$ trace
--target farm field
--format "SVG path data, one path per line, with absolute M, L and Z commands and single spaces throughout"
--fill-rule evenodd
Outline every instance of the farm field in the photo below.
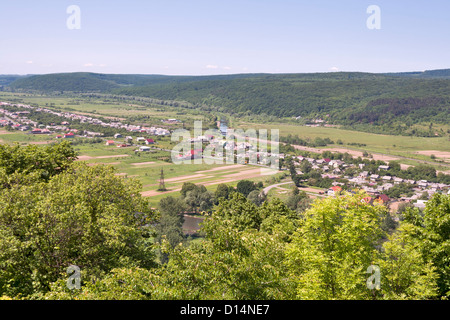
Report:
M 203 185 L 210 191 L 214 191 L 219 183 L 226 183 L 231 186 L 236 186 L 239 180 L 246 179 L 254 181 L 266 181 L 271 177 L 264 168 L 249 165 L 231 164 L 173 164 L 159 159 L 170 157 L 169 152 L 165 151 L 155 150 L 151 152 L 139 152 L 135 154 L 134 148 L 120 148 L 98 144 L 86 145 L 74 146 L 79 155 L 78 161 L 84 161 L 89 164 L 101 164 L 113 166 L 117 172 L 116 174 L 125 178 L 136 178 L 142 183 L 142 195 L 148 197 L 152 206 L 156 206 L 160 199 L 169 195 L 178 196 L 184 182 L 189 182 Z M 161 171 L 163 168 L 166 191 L 164 192 L 158 191 Z
M 35 95 L 20 93 L 0 92 L 0 100 L 4 100 L 14 102 L 15 99 L 20 99 L 25 104 L 36 104 L 42 107 L 49 108 L 58 108 L 75 113 L 91 116 L 101 116 L 107 118 L 115 118 L 120 120 L 124 120 L 131 116 L 136 117 L 142 116 L 148 118 L 157 123 L 164 119 L 175 118 L 182 120 L 203 120 L 203 115 L 200 111 L 190 110 L 188 115 L 184 109 L 163 105 L 153 104 L 150 106 L 144 106 L 137 103 L 132 103 L 106 99 L 104 100 L 96 98 L 55 96 L 41 95 Z
M 421 137 L 384 135 L 378 134 L 345 130 L 333 127 L 320 127 L 298 126 L 289 124 L 275 123 L 254 124 L 242 123 L 235 122 L 235 128 L 240 128 L 245 130 L 251 128 L 258 129 L 267 129 L 269 133 L 271 129 L 279 129 L 280 136 L 297 135 L 303 139 L 308 138 L 314 139 L 318 137 L 323 139 L 328 138 L 335 142 L 340 139 L 343 143 L 342 145 L 331 145 L 326 147 L 316 148 L 297 146 L 297 148 L 307 151 L 318 152 L 320 153 L 326 150 L 338 152 L 347 152 L 355 156 L 361 156 L 364 151 L 372 153 L 375 160 L 389 161 L 398 160 L 403 163 L 417 165 L 419 162 L 411 162 L 411 159 L 432 162 L 437 166 L 441 164 L 431 159 L 431 154 L 434 154 L 437 160 L 448 161 L 448 156 L 450 152 L 450 141 L 448 137 L 425 138 Z M 361 147 L 350 145 L 352 143 L 366 144 L 366 146 Z M 411 158 L 409 160 L 400 158 L 402 157 Z

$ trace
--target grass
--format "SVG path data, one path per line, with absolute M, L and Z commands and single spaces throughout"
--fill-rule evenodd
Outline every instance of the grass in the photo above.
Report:
M 428 156 L 421 155 L 414 152 L 424 150 L 450 151 L 450 139 L 447 137 L 426 138 L 422 137 L 385 135 L 345 130 L 333 127 L 310 127 L 279 123 L 263 124 L 254 123 L 256 124 L 239 123 L 236 128 L 246 129 L 250 128 L 261 129 L 267 129 L 269 133 L 271 129 L 279 129 L 280 136 L 297 135 L 303 139 L 308 138 L 315 139 L 316 137 L 323 138 L 329 138 L 335 142 L 340 139 L 343 143 L 342 145 L 334 145 L 326 147 L 320 149 L 333 148 L 342 148 L 361 151 L 366 151 L 370 153 L 378 153 L 411 158 L 419 160 L 430 161 L 439 166 L 438 162 L 434 161 Z M 352 143 L 366 144 L 362 147 L 348 145 Z M 407 164 L 412 162 L 401 158 L 399 162 Z
M 199 171 L 204 171 L 219 167 L 223 167 L 227 164 L 201 164 L 179 165 L 159 160 L 162 157 L 171 157 L 168 151 L 143 152 L 135 153 L 133 148 L 119 148 L 102 144 L 84 144 L 75 146 L 75 150 L 82 156 L 89 156 L 94 158 L 85 161 L 91 164 L 100 164 L 111 165 L 116 168 L 117 174 L 123 174 L 124 178 L 135 178 L 139 180 L 143 187 L 142 192 L 153 191 L 152 195 L 147 198 L 153 207 L 156 207 L 160 199 L 170 195 L 175 196 L 180 196 L 179 192 L 161 193 L 155 192 L 159 187 L 159 183 L 161 168 L 164 170 L 165 186 L 170 192 L 181 188 L 184 182 L 191 182 L 197 184 L 204 184 L 208 191 L 214 192 L 221 181 L 227 181 L 226 183 L 231 186 L 237 186 L 238 180 L 228 181 L 227 175 L 239 173 L 246 170 L 259 169 L 259 167 L 246 166 L 244 167 L 232 167 L 222 170 L 199 173 Z M 266 184 L 272 179 L 274 184 L 277 180 L 269 176 L 248 177 L 248 179 L 256 182 L 262 181 Z M 182 178 L 186 176 L 186 179 L 175 181 L 170 180 L 174 178 Z M 111 158 L 96 158 L 94 157 L 107 156 Z M 129 155 L 126 157 L 118 157 L 121 155 Z M 134 165 L 139 163 L 146 163 L 141 165 Z M 197 176 L 202 173 L 205 176 Z
M 164 105 L 152 104 L 152 106 L 144 106 L 134 102 L 131 104 L 128 102 L 118 102 L 111 100 L 95 98 L 62 96 L 34 95 L 21 93 L 0 92 L 0 100 L 11 101 L 15 99 L 19 99 L 25 104 L 34 104 L 51 109 L 56 108 L 60 108 L 66 111 L 94 116 L 113 117 L 124 119 L 132 117 L 141 116 L 150 121 L 155 125 L 160 125 L 162 120 L 170 118 L 175 118 L 182 121 L 191 122 L 194 120 L 201 120 L 205 117 L 202 112 L 195 110 L 188 110 Z
M 56 135 L 55 134 L 49 135 L 36 135 L 18 131 L 9 132 L 3 131 L 5 130 L 0 129 L 0 143 L 13 143 L 17 142 L 21 144 L 42 143 L 47 142 L 49 143 L 56 140 L 55 139 Z

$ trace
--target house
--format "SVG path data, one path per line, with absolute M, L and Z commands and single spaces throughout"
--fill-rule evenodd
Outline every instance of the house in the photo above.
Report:
M 424 188 L 428 186 L 428 182 L 425 180 L 421 180 L 417 182 L 417 184 L 419 187 L 423 187 Z
M 364 171 L 360 173 L 359 176 L 361 178 L 366 178 L 368 175 L 368 171 Z
M 122 138 L 122 134 L 118 133 L 117 132 L 114 136 L 115 139 Z
M 388 196 L 384 194 L 380 194 L 382 195 L 378 195 L 374 201 L 375 202 L 382 204 L 385 204 L 389 202 L 390 200 Z
M 378 171 L 383 170 L 388 170 L 390 167 L 387 165 L 381 165 L 378 167 Z
M 145 142 L 147 145 L 152 144 L 156 143 L 155 142 L 154 140 L 150 138 L 151 139 L 146 139 Z
M 33 134 L 42 134 L 42 130 L 40 129 L 34 129 L 30 132 Z
M 327 192 L 328 196 L 335 196 L 340 192 L 342 191 L 342 188 L 339 186 L 334 186 L 330 188 Z
M 394 179 L 394 184 L 398 184 L 404 181 L 403 179 L 398 177 L 394 177 L 393 181 Z
M 115 145 L 115 142 L 111 140 L 108 140 L 106 143 L 107 146 Z
M 64 134 L 64 138 L 74 138 L 74 134 L 70 132 L 71 133 Z
M 146 152 L 150 151 L 152 149 L 149 147 L 145 146 L 141 146 L 139 149 L 139 151 Z
M 374 200 L 375 199 L 370 196 L 368 196 L 364 198 L 361 200 L 361 202 L 369 204 L 372 204 Z
M 413 204 L 414 206 L 414 207 L 423 209 L 424 208 L 425 208 L 427 201 L 428 200 L 417 200 L 417 202 Z
M 145 142 L 146 139 L 143 137 L 139 137 L 135 140 L 138 142 Z

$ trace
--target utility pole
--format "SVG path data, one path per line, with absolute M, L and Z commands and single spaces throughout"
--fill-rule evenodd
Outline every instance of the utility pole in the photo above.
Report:
M 163 168 L 161 168 L 161 171 L 159 183 L 159 189 L 156 191 L 167 191 L 166 187 L 165 189 L 164 175 Z

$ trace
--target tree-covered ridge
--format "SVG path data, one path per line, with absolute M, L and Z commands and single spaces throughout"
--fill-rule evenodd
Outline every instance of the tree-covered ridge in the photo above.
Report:
M 187 101 L 194 104 L 210 106 L 218 110 L 238 114 L 266 114 L 281 117 L 310 117 L 315 115 L 324 117 L 328 114 L 328 119 L 333 123 L 357 123 L 361 121 L 356 118 L 349 119 L 350 116 L 369 110 L 386 122 L 390 122 L 391 118 L 385 118 L 386 113 L 382 110 L 375 110 L 370 107 L 381 99 L 385 99 L 388 108 L 396 108 L 398 103 L 396 99 L 400 100 L 405 107 L 398 113 L 394 115 L 395 119 L 400 121 L 409 117 L 416 122 L 420 122 L 424 120 L 439 123 L 447 123 L 448 117 L 450 80 L 412 80 L 400 78 L 391 78 L 377 77 L 373 79 L 341 80 L 330 79 L 310 80 L 265 77 L 248 79 L 200 81 L 118 89 L 114 92 L 121 94 L 152 97 L 160 99 Z
M 450 121 L 450 80 L 448 70 L 434 70 L 414 75 L 408 74 L 376 74 L 356 72 L 319 73 L 303 74 L 248 74 L 205 76 L 120 75 L 112 75 L 88 73 L 55 74 L 34 76 L 22 78 L 10 84 L 11 89 L 47 91 L 105 92 L 116 94 L 145 97 L 163 100 L 188 102 L 195 107 L 211 111 L 225 112 L 239 116 L 253 114 L 274 116 L 283 118 L 302 117 L 308 119 L 321 118 L 330 124 L 342 125 L 360 130 L 379 131 L 387 133 L 429 136 L 435 136 L 435 131 L 418 132 L 414 125 L 431 123 L 447 125 Z M 446 134 L 439 131 L 438 135 Z

